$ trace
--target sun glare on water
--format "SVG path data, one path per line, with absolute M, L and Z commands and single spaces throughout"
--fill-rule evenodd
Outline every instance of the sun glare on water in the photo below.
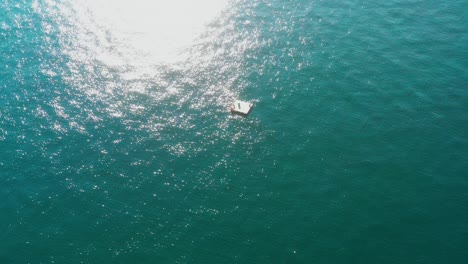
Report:
M 227 4 L 227 0 L 204 0 L 200 1 L 182 0 L 166 0 L 162 1 L 140 0 L 129 1 L 125 0 L 86 0 L 82 1 L 74 1 L 73 4 L 79 18 L 79 22 L 84 26 L 89 25 L 89 28 L 97 27 L 113 40 L 120 42 L 121 48 L 126 48 L 142 54 L 154 62 L 171 63 L 181 59 L 185 49 L 189 47 L 196 37 L 203 33 L 205 26 L 212 20 L 217 17 Z
M 174 108 L 171 113 L 188 105 L 192 109 L 199 109 L 209 105 L 222 111 L 243 87 L 238 81 L 243 52 L 253 46 L 248 36 L 235 31 L 229 18 L 232 13 L 229 0 L 203 0 L 199 1 L 183 0 L 160 1 L 144 0 L 68 0 L 60 2 L 47 1 L 36 5 L 37 12 L 49 17 L 53 23 L 44 22 L 43 28 L 56 35 L 60 48 L 54 51 L 63 61 L 64 66 L 48 65 L 44 66 L 44 72 L 58 72 L 64 81 L 97 105 L 103 105 L 102 110 L 123 119 L 130 109 L 143 109 L 149 105 L 140 100 L 134 100 L 134 93 L 146 96 L 144 100 L 151 100 L 151 106 L 171 104 Z

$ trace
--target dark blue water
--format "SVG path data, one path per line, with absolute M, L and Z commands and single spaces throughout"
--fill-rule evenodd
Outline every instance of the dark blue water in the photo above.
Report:
M 468 263 L 468 73 L 467 1 L 421 1 L 397 0 L 369 2 L 361 1 L 208 1 L 195 4 L 185 0 L 156 4 L 151 1 L 5 1 L 0 2 L 0 212 L 0 263 Z M 255 102 L 255 108 L 247 118 L 229 115 L 228 105 L 237 98 Z

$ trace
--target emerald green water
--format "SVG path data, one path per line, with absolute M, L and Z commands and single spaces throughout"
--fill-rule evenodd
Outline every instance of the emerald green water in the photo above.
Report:
M 466 263 L 468 259 L 468 148 L 467 1 L 315 1 L 232 1 L 218 7 L 208 1 L 197 4 L 182 0 L 166 6 L 142 0 L 132 3 L 105 1 L 0 1 L 0 263 Z M 236 98 L 256 103 L 250 117 L 230 116 L 228 106 Z M 205 27 L 196 26 L 203 17 Z

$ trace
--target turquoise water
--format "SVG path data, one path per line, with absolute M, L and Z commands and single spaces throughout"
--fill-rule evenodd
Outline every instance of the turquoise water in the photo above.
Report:
M 272 1 L 249 0 L 228 2 L 199 17 L 211 17 L 195 28 L 200 18 L 191 15 L 206 11 L 213 3 L 199 8 L 181 0 L 169 8 L 146 1 L 117 2 L 96 1 L 1 1 L 0 7 L 0 263 L 468 263 L 468 73 L 467 1 L 420 1 L 400 0 L 378 1 Z M 252 114 L 245 118 L 229 115 L 227 106 L 236 97 L 256 102 Z M 180 38 L 195 32 L 193 38 Z

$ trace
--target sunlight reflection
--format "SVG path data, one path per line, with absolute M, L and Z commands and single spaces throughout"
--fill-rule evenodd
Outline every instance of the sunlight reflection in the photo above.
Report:
M 204 29 L 207 23 L 214 19 L 226 6 L 228 0 L 204 0 L 200 1 L 182 0 L 159 1 L 145 0 L 86 0 L 75 2 L 75 10 L 79 10 L 81 17 L 94 23 L 106 31 L 112 39 L 120 42 L 128 48 L 134 49 L 138 52 L 150 57 L 153 62 L 173 62 L 182 59 L 183 52 Z M 108 61 L 113 58 L 104 58 Z
M 224 141 L 235 143 L 252 139 L 248 129 L 240 130 L 234 127 L 240 122 L 258 125 L 254 119 L 241 119 L 231 122 L 233 118 L 229 113 L 229 105 L 250 83 L 245 66 L 247 53 L 263 45 L 258 41 L 260 32 L 253 27 L 243 27 L 243 19 L 237 16 L 242 3 L 230 0 L 173 0 L 164 2 L 147 0 L 67 0 L 61 1 L 46 0 L 35 7 L 37 13 L 45 16 L 43 26 L 58 42 L 57 49 L 51 45 L 49 52 L 60 59 L 61 63 L 43 65 L 42 71 L 50 77 L 59 76 L 66 84 L 66 96 L 59 94 L 52 100 L 56 115 L 65 121 L 54 126 L 58 134 L 73 130 L 83 134 L 105 127 L 108 121 L 119 129 L 138 132 L 135 141 L 148 137 L 164 143 L 161 147 L 174 156 L 198 155 L 217 142 Z M 81 119 L 75 118 L 73 112 L 65 111 L 70 105 L 70 98 L 76 98 L 77 103 L 72 105 Z M 195 141 L 186 141 L 187 135 L 196 135 Z M 125 140 L 126 132 L 113 141 Z M 263 139 L 262 134 L 256 133 L 255 141 Z M 200 145 L 195 142 L 205 142 Z
M 172 115 L 173 113 L 189 111 L 203 115 L 203 109 L 209 108 L 224 114 L 228 105 L 248 83 L 239 79 L 245 51 L 254 48 L 256 34 L 247 34 L 237 31 L 232 17 L 235 11 L 233 3 L 228 0 L 204 0 L 196 2 L 185 0 L 177 0 L 164 2 L 145 0 L 68 0 L 54 6 L 53 2 L 46 4 L 47 12 L 56 22 L 59 30 L 60 52 L 64 55 L 66 68 L 59 68 L 62 78 L 96 105 L 100 105 L 98 114 L 92 116 L 106 115 L 124 120 L 125 125 L 141 128 L 135 120 L 142 116 L 156 114 L 145 118 L 145 125 L 156 134 L 162 129 L 158 124 L 164 124 L 182 129 L 190 129 L 194 124 L 193 120 Z

